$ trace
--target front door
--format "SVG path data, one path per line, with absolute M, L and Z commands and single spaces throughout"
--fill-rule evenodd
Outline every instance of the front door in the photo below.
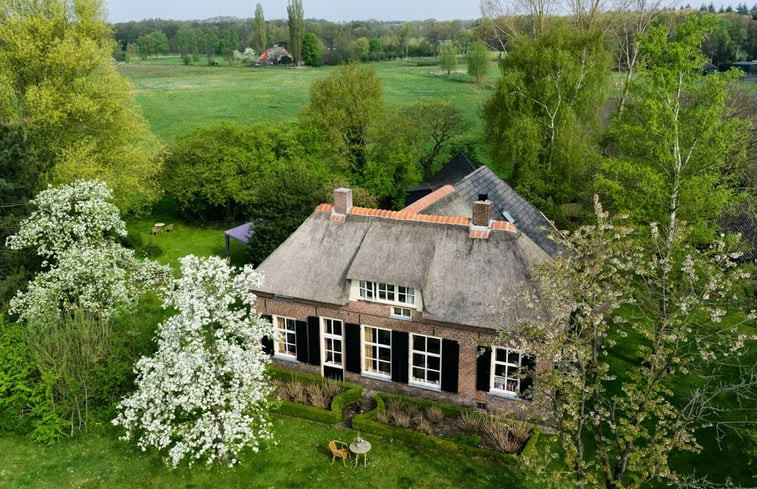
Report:
M 344 343 L 343 339 L 344 327 L 342 320 L 323 318 L 322 321 L 322 361 L 323 377 L 332 378 L 338 380 L 343 380 L 344 358 Z

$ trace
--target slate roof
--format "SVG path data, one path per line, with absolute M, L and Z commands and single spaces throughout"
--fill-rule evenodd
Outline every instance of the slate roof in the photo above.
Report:
M 425 196 L 438 189 L 446 185 L 452 184 L 461 179 L 478 168 L 478 165 L 472 161 L 463 153 L 459 153 L 448 162 L 436 173 L 431 178 L 428 182 L 422 182 L 407 191 L 405 204 L 408 206 Z
M 480 194 L 487 194 L 487 198 L 493 203 L 493 218 L 502 220 L 510 218 L 517 228 L 546 252 L 549 256 L 554 257 L 559 253 L 559 246 L 549 238 L 550 233 L 559 234 L 554 225 L 537 209 L 487 167 L 481 166 L 452 184 L 454 191 L 420 211 L 425 214 L 434 214 L 454 216 L 470 216 L 472 203 L 478 200 Z
M 470 219 L 462 217 L 416 214 L 410 211 L 388 211 L 353 207 L 346 216 L 333 214 L 331 205 L 322 204 L 303 224 L 257 268 L 265 275 L 265 283 L 258 291 L 266 293 L 341 306 L 349 302 L 350 280 L 366 280 L 415 287 L 421 293 L 423 302 L 422 319 L 500 330 L 519 324 L 534 313 L 518 302 L 505 303 L 502 298 L 524 288 L 534 287 L 529 275 L 530 266 L 549 260 L 547 254 L 507 222 L 493 223 L 486 239 L 471 239 Z

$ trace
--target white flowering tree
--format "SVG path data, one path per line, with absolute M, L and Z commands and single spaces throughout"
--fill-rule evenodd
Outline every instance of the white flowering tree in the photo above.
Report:
M 119 403 L 119 414 L 112 422 L 126 429 L 124 439 L 135 439 L 143 450 L 153 447 L 167 453 L 167 461 L 174 468 L 185 459 L 190 466 L 198 461 L 235 464 L 240 452 L 248 447 L 257 452 L 262 443 L 272 439 L 272 427 L 267 415 L 267 397 L 271 392 L 264 369 L 270 358 L 262 350 L 262 338 L 272 333 L 271 324 L 255 315 L 253 289 L 262 284 L 262 277 L 248 264 L 238 273 L 219 257 L 201 258 L 189 255 L 181 259 L 181 276 L 168 291 L 164 307 L 174 307 L 178 312 L 159 326 L 157 351 L 153 356 L 140 358 L 135 368 L 137 390 Z
M 13 249 L 34 248 L 39 256 L 44 257 L 43 270 L 30 283 L 26 291 L 20 291 L 12 301 L 10 310 L 23 321 L 44 320 L 76 310 L 105 320 L 120 310 L 133 307 L 141 295 L 155 287 L 171 275 L 169 269 L 148 260 L 138 260 L 132 251 L 123 247 L 115 240 L 126 235 L 126 228 L 117 208 L 112 202 L 112 193 L 104 182 L 79 180 L 70 184 L 42 191 L 30 202 L 36 209 L 21 223 L 18 233 L 7 238 L 7 246 Z
M 44 259 L 41 271 L 10 302 L 10 312 L 16 315 L 27 331 L 27 341 L 34 369 L 48 394 L 43 400 L 38 400 L 50 414 L 42 417 L 33 436 L 51 442 L 63 433 L 86 429 L 92 396 L 103 394 L 107 387 L 97 380 L 94 370 L 102 365 L 110 351 L 113 315 L 133 310 L 142 295 L 164 283 L 171 275 L 169 268 L 151 261 L 137 259 L 133 251 L 123 247 L 116 239 L 126 235 L 126 228 L 112 199 L 112 192 L 103 182 L 79 180 L 70 184 L 40 192 L 31 203 L 35 209 L 20 225 L 18 233 L 7 238 L 6 245 L 13 249 L 32 248 Z M 32 411 L 43 409 L 37 404 Z

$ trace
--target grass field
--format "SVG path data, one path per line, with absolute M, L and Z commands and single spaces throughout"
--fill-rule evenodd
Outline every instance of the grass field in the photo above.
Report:
M 309 103 L 309 87 L 314 80 L 327 76 L 335 67 L 301 68 L 228 66 L 221 62 L 218 66 L 196 65 L 184 66 L 177 56 L 121 65 L 119 71 L 133 82 L 138 102 L 154 133 L 166 143 L 171 145 L 180 135 L 199 127 L 205 127 L 223 121 L 249 124 L 293 121 Z M 483 101 L 490 93 L 497 71 L 493 63 L 489 79 L 480 87 L 472 82 L 468 74 L 454 73 L 448 77 L 441 75 L 437 66 L 416 66 L 404 61 L 396 60 L 373 63 L 383 83 L 385 103 L 389 109 L 412 103 L 437 99 L 450 101 L 473 123 L 475 128 L 480 128 L 479 110 Z
M 255 454 L 250 452 L 243 455 L 236 468 L 199 466 L 190 470 L 184 467 L 173 470 L 166 467 L 156 453 L 143 453 L 132 443 L 119 441 L 116 429 L 104 426 L 88 434 L 48 447 L 37 444 L 18 436 L 0 437 L 0 487 L 8 489 L 32 488 L 39 489 L 68 487 L 117 489 L 140 488 L 301 488 L 386 489 L 390 488 L 415 489 L 452 489 L 464 487 L 468 489 L 502 488 L 515 489 L 526 487 L 520 474 L 495 463 L 445 455 L 426 449 L 420 450 L 399 442 L 374 436 L 366 436 L 373 446 L 369 454 L 367 467 L 353 465 L 354 461 L 345 467 L 338 461 L 332 465 L 327 443 L 331 438 L 350 442 L 357 436 L 353 430 L 336 426 L 330 426 L 297 418 L 273 415 L 277 444 Z

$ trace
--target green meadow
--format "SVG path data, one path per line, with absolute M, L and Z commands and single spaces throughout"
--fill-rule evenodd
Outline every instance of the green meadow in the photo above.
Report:
M 168 57 L 120 65 L 119 71 L 132 81 L 137 100 L 153 132 L 165 143 L 170 145 L 180 136 L 196 128 L 205 127 L 224 121 L 247 124 L 264 123 L 281 123 L 293 121 L 309 103 L 309 90 L 312 81 L 329 75 L 336 67 L 315 67 L 293 68 L 272 66 L 266 67 L 248 67 L 237 64 L 230 66 L 220 59 L 218 66 L 207 66 L 205 59 L 196 65 L 183 65 L 179 57 Z M 386 106 L 390 109 L 417 102 L 442 99 L 453 103 L 478 130 L 481 126 L 479 114 L 483 102 L 491 92 L 497 72 L 494 62 L 488 79 L 480 87 L 465 73 L 466 65 L 460 65 L 457 72 L 447 76 L 441 73 L 438 66 L 419 66 L 412 60 L 395 60 L 372 63 L 382 81 Z

